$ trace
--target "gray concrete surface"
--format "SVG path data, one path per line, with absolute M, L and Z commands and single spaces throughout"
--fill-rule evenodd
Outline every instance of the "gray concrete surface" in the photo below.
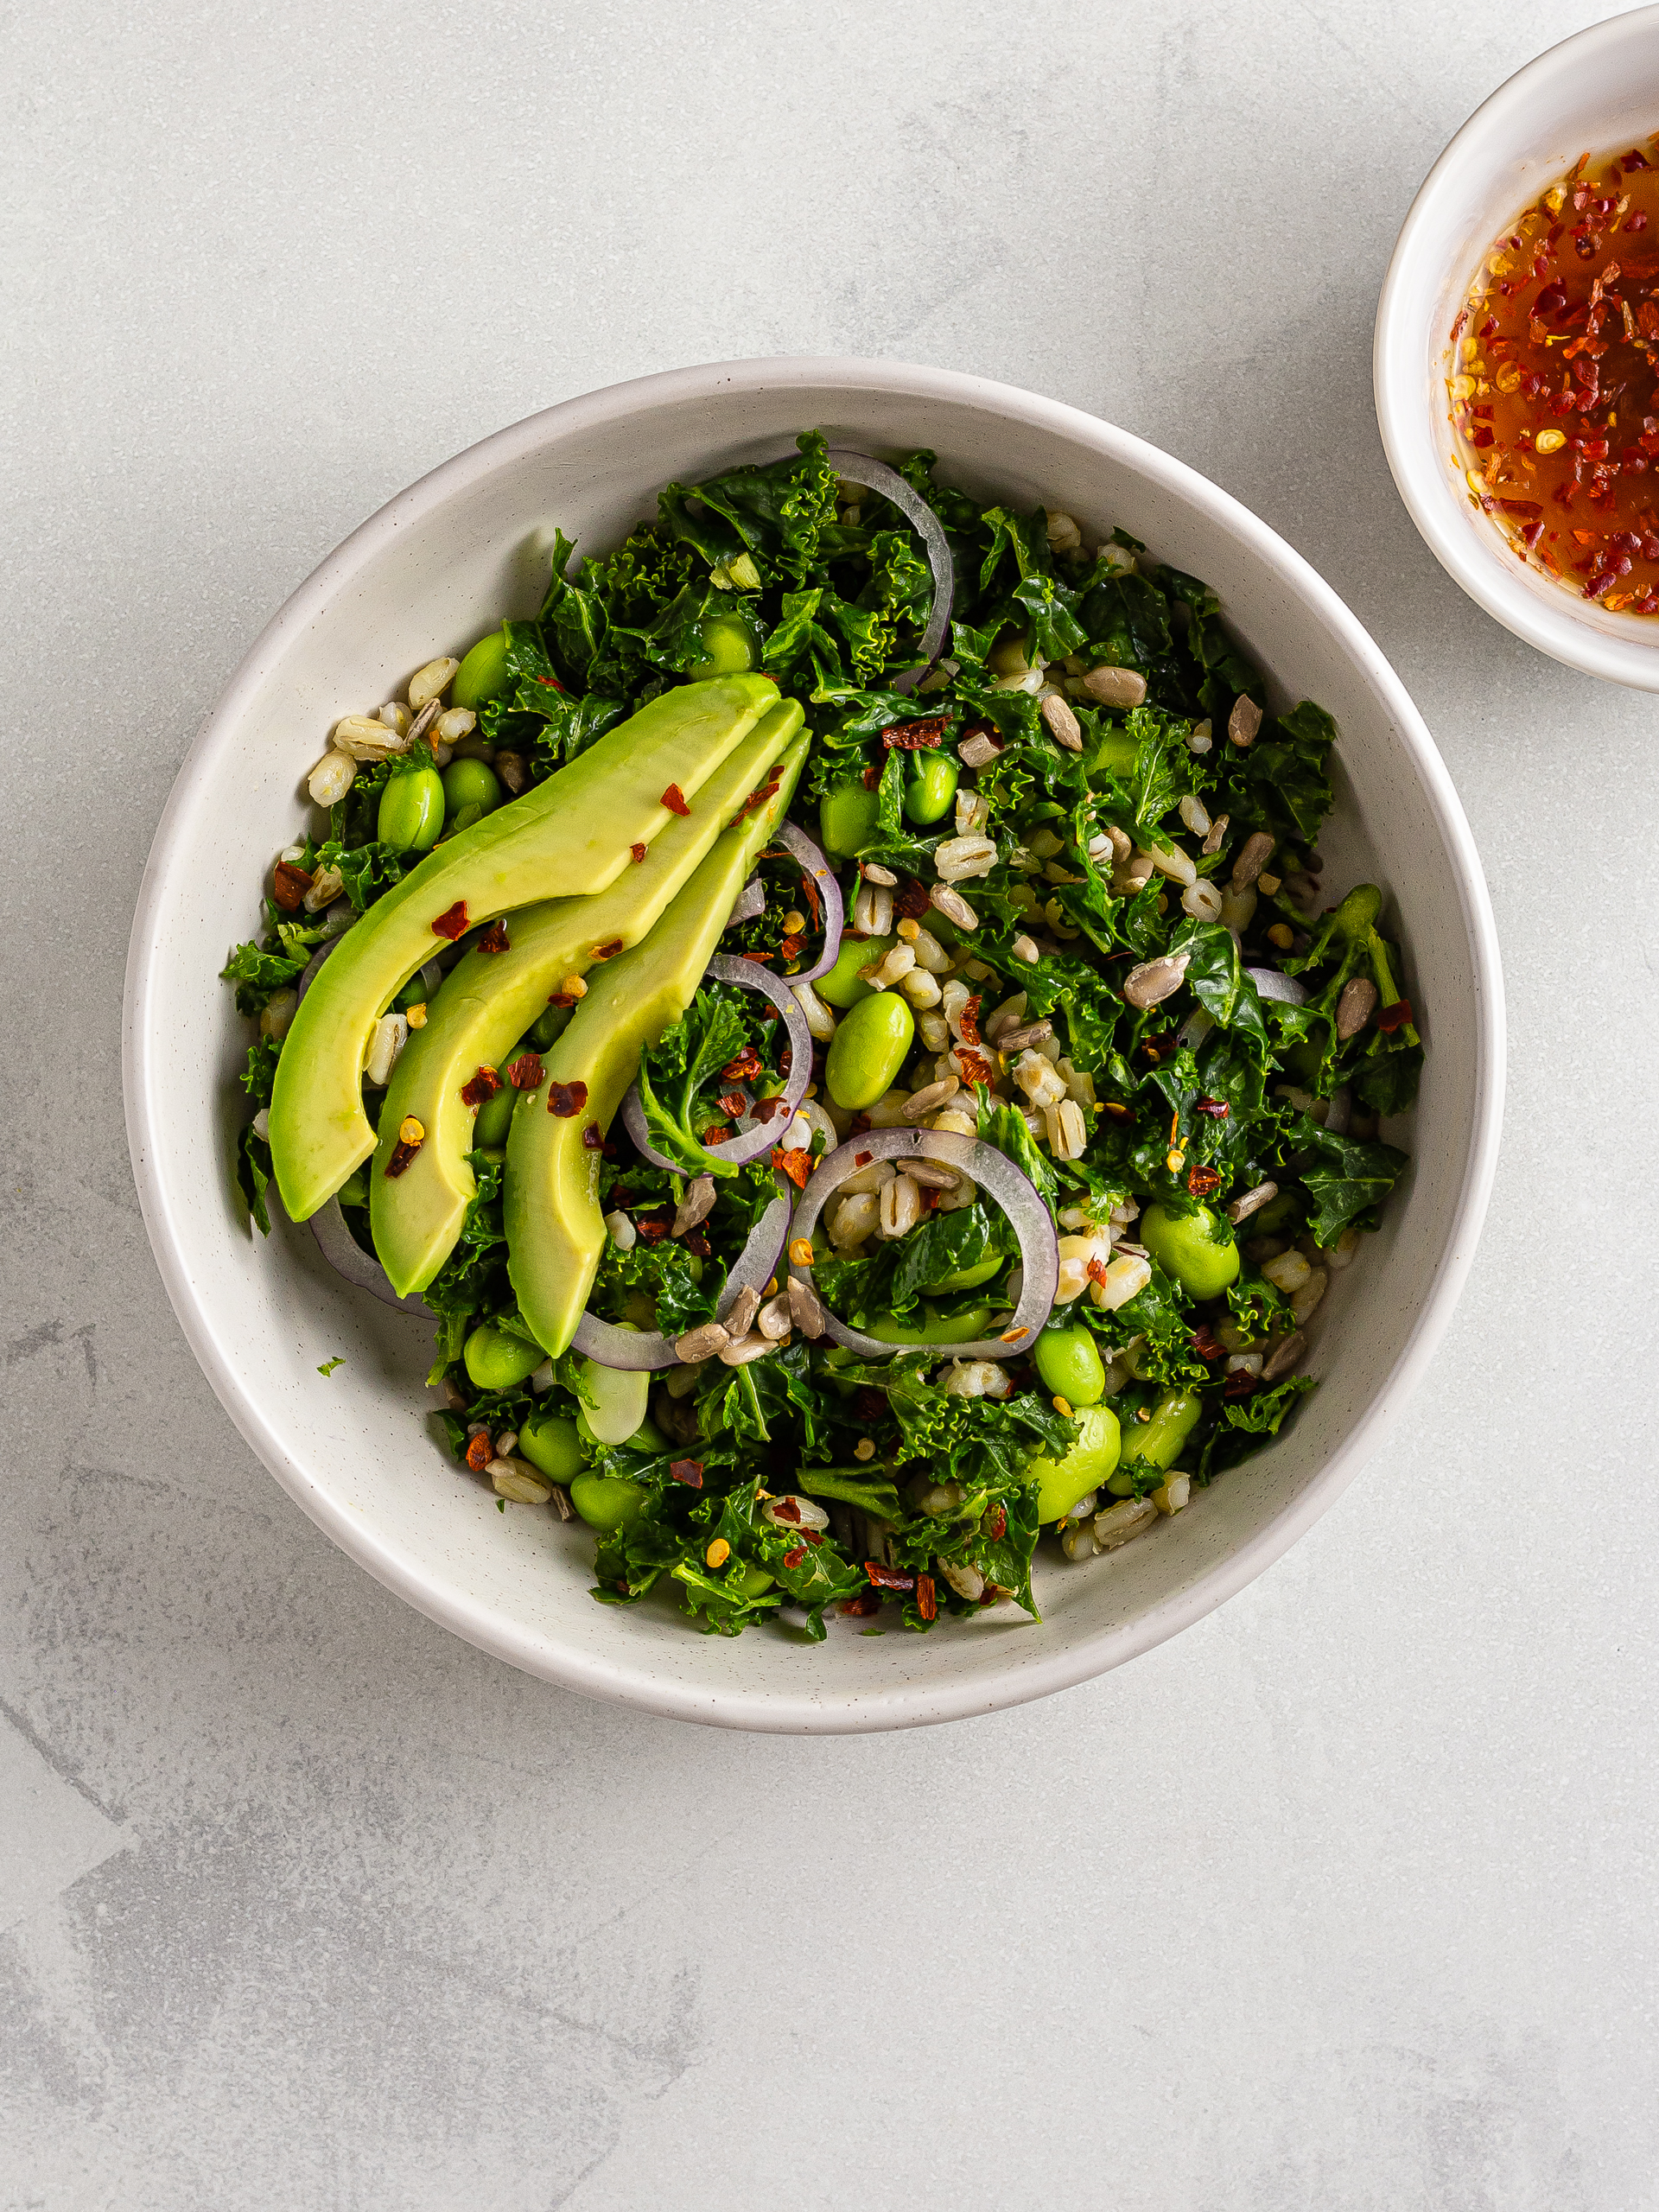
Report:
M 1513 67 L 1599 12 L 1574 5 L 986 3 L 398 5 L 60 5 L 9 16 L 4 347 L 5 948 L 3 1700 L 0 1759 L 0 2206 L 23 2209 L 365 2208 L 1113 2207 L 1115 2212 L 1614 2212 L 1659 2204 L 1655 1849 L 1653 991 L 1651 704 L 1546 664 L 1466 604 L 1420 543 L 1391 490 L 1370 411 L 1369 329 L 1389 247 L 1419 178 L 1468 110 Z M 545 403 L 658 366 L 733 354 L 822 349 L 938 361 L 1054 393 L 1160 442 L 1233 490 L 1313 558 L 1391 654 L 1439 736 L 1486 858 L 1509 963 L 1513 1102 L 1495 1211 L 1456 1327 L 1393 1446 L 1287 1560 L 1218 1615 L 1124 1672 L 1030 1710 L 903 1738 L 798 1743 L 703 1732 L 587 1705 L 505 1671 L 407 1611 L 328 1548 L 242 1446 L 194 1366 L 158 1287 L 130 1185 L 118 1094 L 118 1003 L 130 912 L 151 831 L 190 735 L 266 615 L 357 520 L 435 461 Z

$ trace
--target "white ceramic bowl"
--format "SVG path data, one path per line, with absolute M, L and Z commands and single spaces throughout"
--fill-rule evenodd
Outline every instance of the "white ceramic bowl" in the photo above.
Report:
M 1490 907 L 1469 830 L 1445 767 L 1404 690 L 1353 617 L 1302 560 L 1243 507 L 1179 462 L 1092 417 L 1027 393 L 956 374 L 878 362 L 803 359 L 715 365 L 658 376 L 571 401 L 493 436 L 419 481 L 364 524 L 301 588 L 259 639 L 189 753 L 156 839 L 134 923 L 126 995 L 125 1092 L 135 1176 L 162 1278 L 201 1366 L 245 1438 L 306 1512 L 367 1570 L 435 1620 L 509 1662 L 578 1690 L 695 1719 L 782 1731 L 861 1731 L 964 1716 L 1065 1688 L 1147 1649 L 1204 1614 L 1276 1559 L 1354 1476 L 1434 1351 L 1469 1266 L 1494 1170 L 1503 1081 L 1501 978 Z M 1097 529 L 1121 523 L 1164 558 L 1209 579 L 1280 696 L 1320 700 L 1339 721 L 1338 817 L 1322 841 L 1332 886 L 1370 876 L 1390 888 L 1429 1059 L 1414 1126 L 1414 1165 L 1376 1236 L 1326 1300 L 1312 1366 L 1323 1380 L 1286 1438 L 1147 1537 L 1090 1564 L 1045 1563 L 1039 1575 L 1043 1626 L 1006 1609 L 928 1634 L 866 1637 L 844 1621 L 817 1648 L 773 1630 L 705 1637 L 664 1607 L 605 1608 L 588 1595 L 592 1543 L 581 1526 L 496 1503 L 439 1450 L 422 1385 L 430 1330 L 350 1290 L 322 1264 L 308 1234 L 279 1225 L 267 1245 L 240 1224 L 228 1166 L 246 1030 L 215 976 L 230 944 L 254 931 L 261 871 L 303 817 L 302 782 L 335 717 L 391 696 L 434 652 L 462 649 L 505 613 L 534 611 L 554 524 L 601 550 L 653 507 L 658 485 L 779 452 L 811 425 L 878 453 L 932 446 L 947 476 L 981 493 L 1062 504 Z
M 1500 531 L 1468 497 L 1445 391 L 1452 355 L 1451 330 L 1477 266 L 1504 226 L 1580 157 L 1642 143 L 1659 126 L 1659 7 L 1648 7 L 1595 25 L 1537 58 L 1492 93 L 1450 143 L 1418 193 L 1396 244 L 1380 299 L 1374 340 L 1374 385 L 1379 427 L 1399 492 L 1425 540 L 1450 574 L 1478 604 L 1520 637 L 1564 664 L 1634 687 L 1659 690 L 1659 626 L 1653 618 L 1610 612 L 1520 562 Z

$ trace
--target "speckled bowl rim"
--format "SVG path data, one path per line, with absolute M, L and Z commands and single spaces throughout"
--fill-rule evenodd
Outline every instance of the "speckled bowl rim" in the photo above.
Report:
M 1204 1617 L 1254 1580 L 1294 1544 L 1344 1491 L 1382 1440 L 1435 1355 L 1466 1278 L 1492 1187 L 1502 1125 L 1505 1025 L 1499 950 L 1482 868 L 1451 777 L 1406 690 L 1357 619 L 1308 563 L 1239 502 L 1180 461 L 1095 416 L 1039 396 L 959 372 L 853 357 L 787 357 L 695 365 L 627 382 L 567 401 L 503 429 L 438 467 L 368 518 L 302 582 L 254 645 L 187 755 L 156 834 L 137 903 L 124 993 L 124 1077 L 130 1147 L 143 1215 L 168 1295 L 207 1379 L 246 1441 L 310 1518 L 371 1574 L 434 1621 L 512 1665 L 586 1694 L 672 1717 L 777 1732 L 859 1732 L 935 1723 L 1013 1706 L 1078 1684 L 1155 1646 Z M 1144 474 L 1249 547 L 1350 655 L 1383 701 L 1414 769 L 1457 883 L 1472 976 L 1477 1039 L 1475 1099 L 1458 1204 L 1446 1221 L 1440 1258 L 1399 1358 L 1323 1466 L 1276 1516 L 1184 1589 L 1126 1620 L 965 1681 L 912 1680 L 896 1688 L 839 1697 L 708 1688 L 645 1667 L 544 1648 L 497 1610 L 410 1566 L 287 1450 L 193 1284 L 154 1155 L 158 1067 L 165 1052 L 147 1015 L 165 952 L 155 926 L 173 872 L 189 864 L 177 833 L 192 773 L 234 734 L 281 642 L 305 626 L 401 532 L 479 474 L 524 458 L 563 428 L 593 428 L 629 415 L 645 401 L 714 400 L 730 391 L 830 385 L 854 394 L 891 393 L 990 410 L 1104 454 Z

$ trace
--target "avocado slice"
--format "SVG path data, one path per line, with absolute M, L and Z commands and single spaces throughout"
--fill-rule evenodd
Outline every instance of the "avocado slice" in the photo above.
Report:
M 587 1301 L 606 1236 L 597 1199 L 601 1152 L 585 1140 L 607 1129 L 638 1069 L 640 1052 L 683 1014 L 696 990 L 753 861 L 785 814 L 810 744 L 804 733 L 774 766 L 779 789 L 763 806 L 727 831 L 642 943 L 597 970 L 568 1027 L 545 1057 L 546 1079 L 539 1091 L 524 1094 L 515 1112 L 507 1147 L 503 1209 L 511 1276 L 523 1318 L 545 1348 L 556 1355 L 567 1349 Z M 575 1114 L 557 1116 L 550 1110 L 550 1084 L 586 1084 L 586 1098 Z
M 670 690 L 613 729 L 544 782 L 436 848 L 368 911 L 320 970 L 296 1014 L 278 1064 L 269 1128 L 275 1173 L 283 1205 L 295 1221 L 308 1217 L 375 1149 L 375 1135 L 363 1110 L 359 1077 L 375 1022 L 406 981 L 453 932 L 435 926 L 454 913 L 453 934 L 550 894 L 581 897 L 601 891 L 629 864 L 632 843 L 650 843 L 676 817 L 661 801 L 671 784 L 688 800 L 778 699 L 777 686 L 764 676 L 738 675 Z
M 372 1232 L 377 1253 L 401 1296 L 426 1287 L 453 1249 L 477 1185 L 467 1156 L 473 1144 L 476 1110 L 461 1095 L 482 1067 L 498 1069 L 566 976 L 589 971 L 596 947 L 610 943 L 631 948 L 648 933 L 801 727 L 804 709 L 791 699 L 774 706 L 708 779 L 690 816 L 672 819 L 639 862 L 594 898 L 550 900 L 518 910 L 510 919 L 510 949 L 496 955 L 473 950 L 455 966 L 430 1006 L 426 1027 L 411 1033 L 388 1086 L 371 1179 Z M 426 1131 L 422 1147 L 398 1177 L 385 1174 L 404 1117 L 413 1115 Z

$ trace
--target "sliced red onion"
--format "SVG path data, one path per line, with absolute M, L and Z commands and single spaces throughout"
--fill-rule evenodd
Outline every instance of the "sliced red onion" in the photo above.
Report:
M 1027 1352 L 1053 1306 L 1058 1276 L 1058 1243 L 1049 1209 L 1028 1178 L 996 1148 L 959 1133 L 921 1128 L 875 1129 L 848 1141 L 820 1162 L 801 1194 L 791 1225 L 791 1240 L 810 1239 L 824 1204 L 846 1179 L 874 1160 L 929 1159 L 957 1168 L 988 1192 L 1001 1207 L 1018 1237 L 1021 1276 L 1019 1302 L 1007 1331 L 998 1336 L 948 1346 L 896 1346 L 852 1329 L 825 1311 L 825 1328 L 836 1342 L 867 1358 L 883 1359 L 902 1353 L 975 1360 L 1010 1360 Z M 791 1264 L 791 1274 L 810 1287 L 811 1270 Z
M 1247 968 L 1244 972 L 1255 984 L 1260 997 L 1292 1005 L 1300 1005 L 1306 1002 L 1307 992 L 1300 982 L 1278 971 L 1258 968 Z
M 938 659 L 948 629 L 954 594 L 954 565 L 944 528 L 931 508 L 895 470 L 855 449 L 831 448 L 826 451 L 827 461 L 841 478 L 876 491 L 900 509 L 923 537 L 934 581 L 933 601 L 922 641 L 923 662 L 894 679 L 889 688 L 902 693 L 911 690 Z M 793 450 L 778 458 L 792 461 L 800 456 Z
M 816 963 L 785 980 L 791 983 L 810 982 L 833 968 L 840 950 L 844 922 L 844 907 L 840 882 L 820 848 L 805 832 L 786 820 L 778 830 L 778 841 L 797 859 L 815 884 L 823 904 L 823 945 Z
M 608 1368 L 634 1371 L 663 1370 L 679 1363 L 674 1338 L 662 1333 L 623 1328 L 584 1311 L 572 1338 L 575 1349 Z M 717 1306 L 716 1319 L 724 1319 L 741 1290 L 751 1287 L 760 1293 L 774 1274 L 790 1224 L 791 1186 L 780 1173 L 773 1178 L 777 1193 L 753 1228 L 743 1250 L 734 1263 Z
M 429 1312 L 418 1293 L 399 1298 L 378 1260 L 362 1249 L 346 1222 L 337 1197 L 310 1217 L 309 1225 L 324 1259 L 344 1280 L 402 1313 L 425 1317 Z
M 758 873 L 750 877 L 734 904 L 727 924 L 728 929 L 759 917 L 766 908 L 766 892 L 762 879 Z
M 788 1113 L 741 1132 L 720 1146 L 709 1147 L 723 1161 L 740 1166 L 758 1158 L 774 1146 L 779 1134 L 800 1103 L 811 1076 L 812 1042 L 804 1012 L 786 983 L 773 976 L 760 962 L 717 955 L 705 969 L 705 977 L 760 992 L 776 1006 L 785 1020 L 791 1049 L 791 1066 L 783 1096 Z M 643 1159 L 675 1174 L 684 1173 L 683 1166 L 652 1147 L 637 1079 L 624 1098 L 620 1115 L 629 1135 Z

